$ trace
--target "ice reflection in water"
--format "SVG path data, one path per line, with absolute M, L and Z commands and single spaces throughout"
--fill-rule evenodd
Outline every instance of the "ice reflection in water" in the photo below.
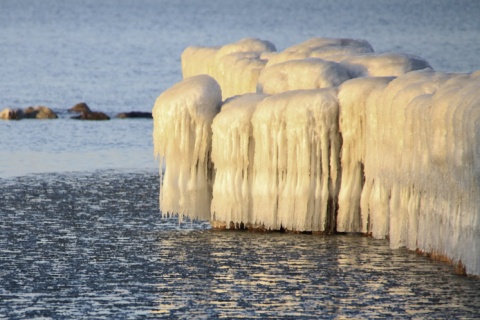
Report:
M 296 318 L 312 316 L 333 317 L 337 316 L 358 317 L 407 317 L 425 313 L 430 316 L 441 316 L 445 313 L 453 315 L 477 315 L 480 299 L 477 291 L 480 287 L 478 282 L 452 275 L 449 267 L 429 261 L 422 257 L 403 251 L 391 251 L 386 242 L 354 236 L 316 237 L 307 235 L 263 234 L 198 231 L 182 235 L 173 241 L 179 245 L 167 246 L 160 244 L 165 257 L 177 254 L 176 260 L 166 259 L 166 280 L 158 286 L 165 293 L 160 301 L 158 312 L 179 315 L 187 312 L 199 315 L 221 316 L 226 314 L 233 317 L 262 318 L 281 315 Z
M 210 230 L 207 223 L 186 223 L 179 225 L 175 219 L 161 220 L 157 209 L 158 177 L 156 173 L 121 173 L 110 170 L 87 174 L 55 174 L 0 180 L 1 207 L 0 212 L 0 318 L 46 317 L 57 318 L 156 318 L 160 317 L 189 318 L 319 318 L 354 317 L 358 318 L 389 317 L 399 318 L 422 317 L 480 317 L 480 284 L 478 280 L 456 276 L 450 267 L 401 250 L 390 251 L 387 242 L 356 236 L 318 236 L 271 233 L 223 232 Z

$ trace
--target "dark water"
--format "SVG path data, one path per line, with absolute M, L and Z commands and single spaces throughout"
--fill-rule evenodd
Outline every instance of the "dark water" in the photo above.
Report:
M 0 193 L 2 197 L 0 228 L 0 319 L 34 318 L 59 319 L 68 318 L 123 319 L 168 317 L 189 319 L 224 318 L 448 318 L 480 318 L 480 284 L 478 280 L 454 275 L 452 267 L 406 251 L 389 249 L 387 241 L 371 239 L 359 236 L 321 236 L 273 233 L 227 232 L 210 230 L 206 222 L 185 222 L 180 225 L 176 219 L 161 219 L 157 207 L 158 177 L 155 172 L 124 173 L 116 171 L 99 171 L 90 173 L 36 175 L 0 180 Z

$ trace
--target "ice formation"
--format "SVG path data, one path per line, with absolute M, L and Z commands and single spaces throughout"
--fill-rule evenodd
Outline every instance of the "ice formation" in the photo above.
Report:
M 154 154 L 160 158 L 160 170 L 162 183 L 160 191 L 160 208 L 163 214 L 178 214 L 194 219 L 210 219 L 210 213 L 211 193 L 213 174 L 210 158 L 211 148 L 211 124 L 221 105 L 221 90 L 217 82 L 212 78 L 206 75 L 200 75 L 186 79 L 164 92 L 157 98 L 152 112 L 154 120 L 153 138 L 154 142 Z M 165 164 L 165 172 L 163 176 L 163 168 Z
M 233 44 L 215 48 L 188 47 L 182 56 L 183 81 L 159 96 L 154 108 L 155 130 L 155 152 L 167 163 L 160 197 L 161 211 L 210 220 L 215 227 L 325 232 L 360 232 L 379 238 L 389 238 L 392 248 L 405 247 L 446 258 L 466 269 L 466 273 L 480 275 L 480 155 L 480 72 L 469 74 L 452 74 L 434 71 L 426 61 L 419 57 L 394 53 L 376 54 L 365 40 L 314 38 L 277 53 L 271 42 L 255 39 L 245 39 Z
M 368 220 L 365 216 L 362 218 L 360 210 L 360 199 L 365 177 L 364 169 L 365 163 L 365 150 L 367 143 L 371 146 L 374 142 L 366 140 L 366 134 L 367 126 L 366 122 L 367 112 L 367 99 L 373 90 L 381 90 L 394 78 L 390 77 L 363 77 L 350 80 L 342 84 L 339 88 L 338 98 L 341 108 L 339 116 L 339 127 L 342 137 L 341 166 L 342 170 L 341 181 L 341 187 L 339 197 L 339 207 L 337 221 L 337 231 L 342 232 L 367 232 Z
M 365 172 L 366 181 L 362 203 L 362 212 L 370 216 L 374 236 L 388 235 L 393 248 L 405 246 L 448 258 L 453 261 L 460 261 L 470 273 L 480 274 L 480 237 L 479 166 L 478 159 L 480 107 L 480 79 L 477 74 L 464 75 L 425 71 L 409 73 L 392 81 L 385 89 L 379 92 L 367 108 L 367 135 L 375 143 L 366 147 Z M 385 216 L 382 227 L 374 226 L 378 216 Z
M 231 98 L 225 101 L 220 112 L 215 118 L 212 125 L 213 138 L 212 147 L 212 157 L 216 170 L 215 183 L 213 187 L 213 198 L 211 206 L 212 216 L 212 221 L 215 227 L 230 227 L 230 225 L 226 226 L 226 222 L 238 224 L 232 228 L 240 228 L 240 223 L 245 227 L 253 223 L 251 191 L 253 179 L 254 147 L 255 149 L 251 120 L 257 106 L 266 96 L 261 94 L 247 94 Z
M 267 97 L 258 106 L 251 120 L 255 144 L 254 155 L 252 192 L 254 225 L 270 230 L 286 229 L 300 231 L 330 231 L 334 224 L 335 206 L 339 184 L 338 176 L 339 168 L 340 137 L 338 129 L 338 105 L 335 88 L 317 90 L 291 91 Z
M 254 38 L 245 38 L 235 43 L 229 44 L 219 47 L 202 47 L 194 46 L 186 48 L 182 54 L 181 60 L 182 66 L 182 73 L 184 78 L 202 74 L 207 74 L 215 78 L 222 88 L 223 98 L 227 98 L 236 95 L 248 93 L 255 93 L 258 78 L 267 61 L 261 57 L 262 53 L 266 53 L 276 51 L 275 46 L 270 42 Z
M 301 60 L 291 60 L 266 67 L 261 73 L 258 79 L 257 91 L 268 94 L 272 94 L 295 90 L 308 89 L 316 89 L 333 87 L 338 85 L 351 78 L 349 74 L 349 70 L 338 63 L 317 58 L 309 58 Z
M 365 40 L 349 39 L 317 38 L 313 38 L 303 42 L 292 46 L 278 53 L 268 55 L 268 59 L 267 66 L 271 66 L 275 64 L 293 60 L 299 60 L 309 58 L 320 58 L 326 60 L 337 62 L 347 57 L 358 54 L 373 53 L 373 49 L 369 43 Z
M 419 57 L 413 55 L 394 53 L 386 53 L 382 54 L 361 54 L 348 56 L 338 62 L 351 71 L 350 72 L 353 77 L 357 77 L 370 76 L 374 77 L 393 76 L 400 76 L 410 71 L 426 69 L 431 67 L 427 61 Z

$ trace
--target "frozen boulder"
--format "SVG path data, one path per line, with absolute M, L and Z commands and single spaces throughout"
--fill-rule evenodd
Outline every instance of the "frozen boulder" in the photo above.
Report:
M 257 87 L 257 93 L 274 94 L 294 90 L 301 90 L 327 88 L 337 86 L 351 78 L 347 69 L 338 63 L 316 58 L 309 58 L 301 60 L 292 60 L 276 64 L 265 68 L 259 76 Z
M 433 69 L 426 60 L 420 57 L 412 55 L 400 53 L 386 53 L 384 54 L 370 54 L 352 55 L 347 57 L 340 62 L 343 65 L 351 71 L 352 77 L 362 77 L 367 76 L 376 77 L 399 76 L 411 71 L 426 69 Z
M 278 230 L 326 232 L 332 232 L 334 227 L 335 207 L 339 184 L 339 159 L 341 140 L 338 128 L 338 116 L 339 108 L 336 96 L 337 88 L 326 88 L 314 90 L 297 90 L 269 96 L 258 103 L 251 119 L 255 149 L 253 158 L 252 199 L 252 212 L 251 217 L 253 224 L 267 230 Z
M 217 47 L 199 47 L 195 46 L 187 47 L 182 54 L 181 58 L 182 64 L 182 73 L 184 79 L 195 75 L 206 74 L 212 77 L 218 82 L 222 89 L 222 94 L 224 99 L 236 95 L 248 93 L 255 93 L 257 80 L 260 73 L 267 62 L 264 58 L 265 53 L 273 52 L 277 49 L 271 42 L 262 40 L 255 38 L 246 38 L 233 43 Z
M 213 197 L 211 205 L 212 223 L 215 228 L 240 229 L 255 227 L 251 210 L 252 205 L 251 194 L 251 187 L 253 180 L 253 175 L 255 142 L 253 138 L 253 130 L 251 120 L 253 114 L 258 104 L 268 96 L 260 94 L 246 94 L 227 99 L 222 106 L 220 113 L 214 119 L 212 125 L 212 150 L 211 157 L 216 169 L 215 182 L 213 186 Z
M 271 66 L 280 63 L 292 60 L 299 60 L 309 58 L 319 58 L 331 61 L 338 61 L 347 56 L 354 54 L 369 53 L 373 53 L 373 48 L 366 40 L 342 38 L 323 38 L 315 37 L 287 48 L 281 52 L 268 55 L 268 61 L 267 66 Z
M 222 101 L 221 89 L 216 80 L 207 75 L 198 75 L 183 80 L 164 92 L 157 98 L 152 112 L 154 119 L 154 129 L 153 134 L 155 155 L 160 158 L 160 172 L 163 176 L 160 191 L 160 209 L 164 215 L 177 214 L 181 217 L 185 216 L 194 219 L 210 219 L 210 205 L 212 197 L 212 188 L 214 173 L 210 158 L 211 150 L 211 125 L 214 117 L 219 112 Z M 162 170 L 165 165 L 165 171 L 164 176 Z

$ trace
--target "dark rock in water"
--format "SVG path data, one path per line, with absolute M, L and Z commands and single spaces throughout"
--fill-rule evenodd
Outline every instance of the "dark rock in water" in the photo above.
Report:
M 91 110 L 86 103 L 82 102 L 73 106 L 73 107 L 67 110 L 70 112 L 76 112 L 80 113 L 87 112 L 85 113 L 91 112 Z
M 82 112 L 81 115 L 72 117 L 72 119 L 85 120 L 110 120 L 110 118 L 109 116 L 102 112 Z
M 29 119 L 54 119 L 58 118 L 57 114 L 51 109 L 45 106 L 31 106 L 23 110 L 23 117 Z
M 72 117 L 72 119 L 85 120 L 110 120 L 109 116 L 102 112 L 91 111 L 91 110 L 86 103 L 82 102 L 81 102 L 72 107 L 72 108 L 68 109 L 69 112 L 77 112 L 81 115 Z
M 150 112 L 145 112 L 133 111 L 131 112 L 125 112 L 119 113 L 114 117 L 119 118 L 152 118 L 152 113 Z
M 23 110 L 19 109 L 6 108 L 0 112 L 0 119 L 7 120 L 19 120 L 23 118 Z

